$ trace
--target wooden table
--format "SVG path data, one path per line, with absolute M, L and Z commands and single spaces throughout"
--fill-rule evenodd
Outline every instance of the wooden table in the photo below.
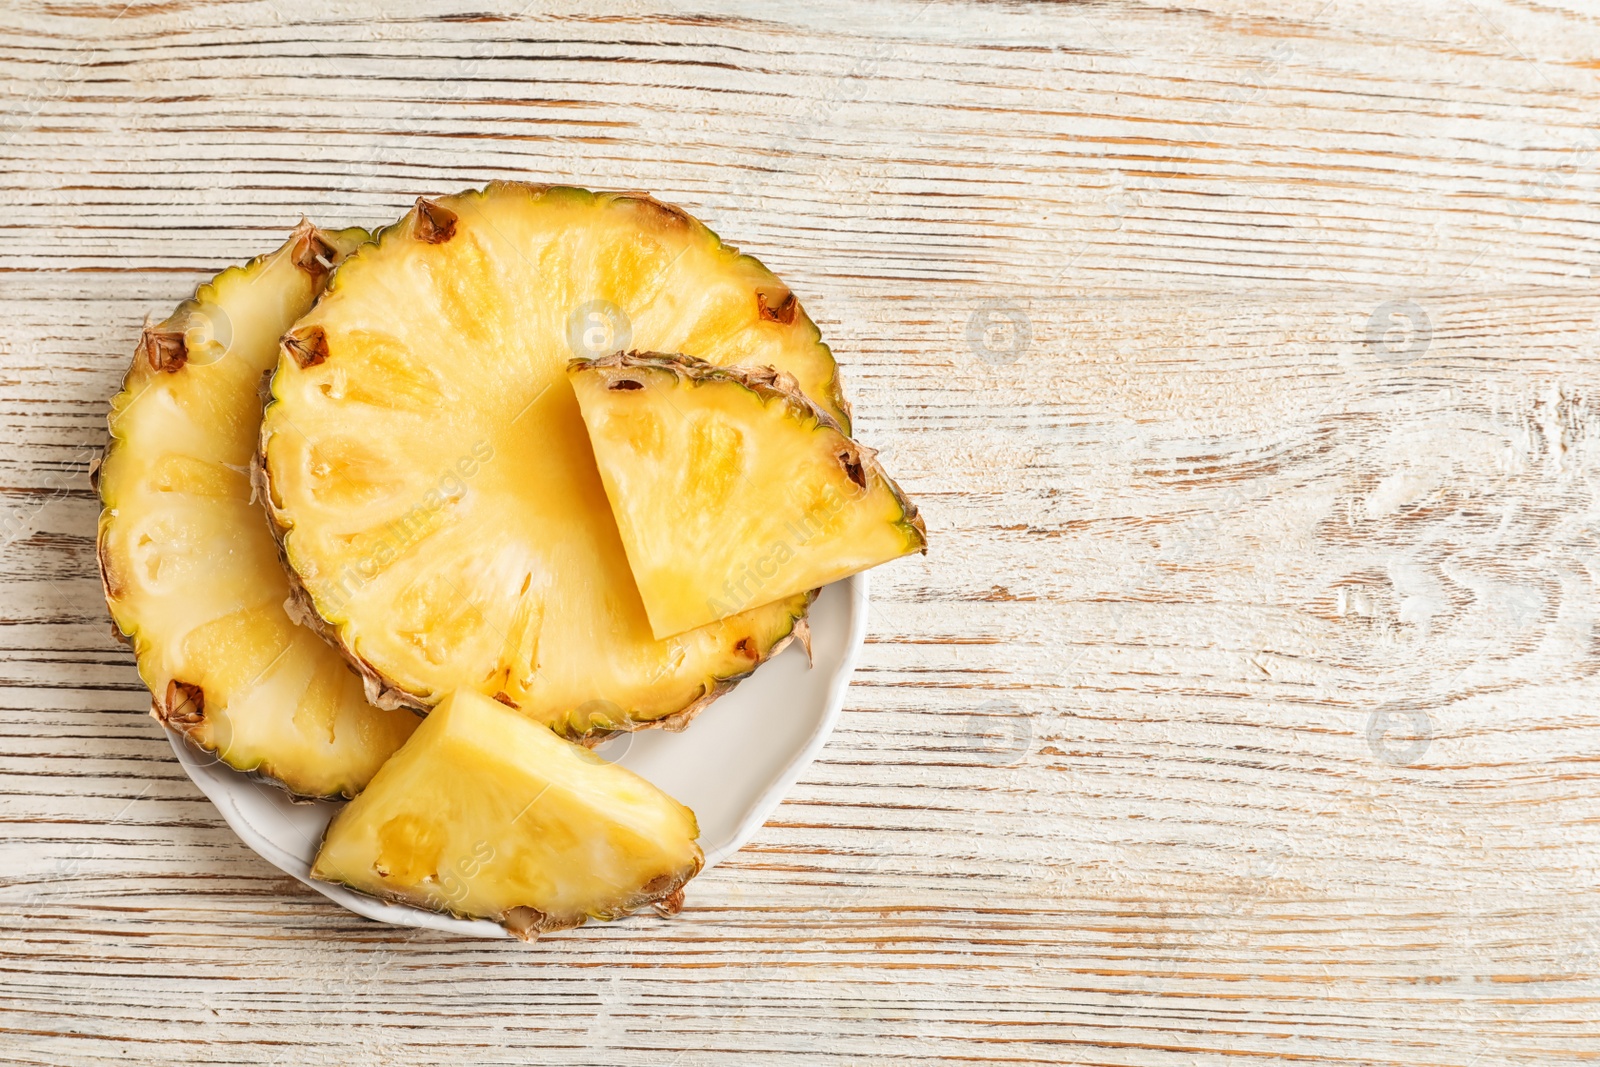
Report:
M 1594 3 L 1185 0 L 1181 3 L 701 3 L 671 14 L 648 4 L 247 0 L 235 3 L 12 0 L 1 15 L 0 480 L 5 545 L 0 557 L 0 812 L 0 1063 L 769 1065 L 895 1063 L 1566 1065 L 1600 1057 L 1600 552 L 1600 321 L 1600 28 Z M 85 474 L 145 314 L 166 311 L 215 268 L 274 246 L 304 212 L 324 224 L 381 224 L 420 194 L 452 191 L 500 177 L 648 190 L 683 205 L 788 278 L 841 357 L 862 433 L 925 508 L 934 551 L 875 575 L 871 635 L 838 732 L 756 841 L 692 887 L 682 916 L 589 927 L 527 947 L 389 929 L 341 912 L 240 846 L 171 758 L 128 656 L 110 638 L 91 553 L 97 507 Z

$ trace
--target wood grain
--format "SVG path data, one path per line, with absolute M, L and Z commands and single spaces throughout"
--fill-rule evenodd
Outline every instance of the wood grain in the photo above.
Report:
M 1593 5 L 1507 0 L 1021 3 L 583 4 L 15 1 L 0 16 L 0 523 L 0 1063 L 708 1065 L 866 1063 L 1552 1065 L 1600 1060 L 1600 573 L 1600 339 L 1599 30 Z M 395 218 L 418 193 L 454 191 L 499 176 L 648 190 L 686 207 L 789 279 L 842 358 L 861 433 L 924 509 L 934 551 L 875 575 L 872 633 L 838 733 L 758 839 L 691 888 L 683 915 L 575 930 L 528 948 L 384 928 L 338 911 L 241 847 L 171 759 L 128 655 L 111 641 L 95 578 L 87 462 L 144 315 L 169 308 L 215 268 L 266 249 L 300 218 L 367 226 Z

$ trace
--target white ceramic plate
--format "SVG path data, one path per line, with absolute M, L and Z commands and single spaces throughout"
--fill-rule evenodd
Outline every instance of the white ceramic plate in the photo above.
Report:
M 867 610 L 867 577 L 863 574 L 825 588 L 810 611 L 814 663 L 808 668 L 804 651 L 796 644 L 758 669 L 753 676 L 703 711 L 683 733 L 650 730 L 613 739 L 598 747 L 596 752 L 640 774 L 696 812 L 708 869 L 738 849 L 760 828 L 822 746 L 833 727 L 864 635 Z M 337 886 L 310 880 L 309 868 L 327 824 L 340 805 L 332 803 L 292 803 L 282 791 L 238 773 L 195 750 L 169 731 L 169 741 L 186 771 L 241 840 L 270 863 L 349 910 L 378 921 L 481 937 L 511 937 L 501 926 L 484 920 L 463 920 L 409 906 L 384 903 Z

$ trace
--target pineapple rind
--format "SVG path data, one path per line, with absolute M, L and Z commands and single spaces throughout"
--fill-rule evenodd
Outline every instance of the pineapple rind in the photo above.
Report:
M 651 905 L 668 914 L 682 902 L 681 889 L 704 865 L 694 813 L 634 773 L 607 762 L 499 703 L 468 689 L 444 700 L 370 783 L 329 825 L 310 873 L 370 896 L 471 919 L 490 919 L 529 941 L 542 932 L 579 926 L 588 919 L 611 920 Z
M 161 324 L 149 328 L 110 408 L 110 439 L 95 475 L 103 506 L 97 537 L 97 558 L 115 634 L 134 649 L 141 677 L 152 691 L 152 714 L 195 748 L 302 798 L 352 796 L 415 726 L 414 716 L 368 707 L 340 659 L 310 633 L 294 626 L 280 606 L 289 586 L 265 517 L 251 495 L 249 469 L 260 411 L 259 378 L 275 359 L 277 335 L 314 302 L 329 269 L 315 257 L 338 259 L 367 239 L 363 230 L 321 231 L 304 222 L 280 249 L 219 273 Z M 201 333 L 176 334 L 199 321 Z
M 593 740 L 616 731 L 655 726 L 676 728 L 796 637 L 814 592 L 808 591 L 664 644 L 654 639 L 632 583 L 564 371 L 568 353 L 549 355 L 559 291 L 578 300 L 584 282 L 542 264 L 537 288 L 487 300 L 461 288 L 496 255 L 517 266 L 502 243 L 529 232 L 548 242 L 536 248 L 510 245 L 527 264 L 544 249 L 558 268 L 599 247 L 609 256 L 643 255 L 657 237 L 679 255 L 662 257 L 716 290 L 699 305 L 671 288 L 666 272 L 629 274 L 624 263 L 604 280 L 644 281 L 636 330 L 676 328 L 694 333 L 720 357 L 791 365 L 823 410 L 847 425 L 835 362 L 816 329 L 782 282 L 680 211 L 642 196 L 497 182 L 486 189 L 424 202 L 339 268 L 318 307 L 296 324 L 274 379 L 260 443 L 267 502 L 306 612 L 323 620 L 323 633 L 362 675 L 373 703 L 425 710 L 462 686 L 500 697 L 567 736 Z M 585 534 L 556 537 L 563 556 L 523 562 L 535 538 L 530 525 L 506 536 L 493 517 L 454 514 L 502 473 L 483 475 L 400 539 L 386 535 L 428 487 L 427 465 L 481 443 L 465 425 L 460 391 L 480 389 L 490 402 L 520 387 L 534 415 L 523 421 L 524 439 L 484 438 L 499 468 L 555 470 L 556 493 L 583 497 Z M 550 574 L 585 575 L 603 556 L 596 606 L 584 607 Z M 507 337 L 529 338 L 514 359 L 481 355 Z M 450 320 L 419 326 L 406 318 L 428 301 Z M 522 507 L 534 492 L 500 492 L 501 507 Z M 554 452 L 508 454 L 534 436 Z M 579 620 L 563 631 L 546 623 L 577 608 Z M 725 336 L 717 326 L 733 307 L 745 309 Z M 455 365 L 462 358 L 487 360 L 470 374 Z M 504 580 L 480 581 L 481 575 L 515 566 Z M 353 435 L 362 418 L 375 419 L 359 442 Z M 540 226 L 562 231 L 562 241 L 546 238 Z
M 619 530 L 655 635 L 663 638 L 716 621 L 734 612 L 823 585 L 911 552 L 926 552 L 926 529 L 916 508 L 868 449 L 849 439 L 835 419 L 804 395 L 790 375 L 769 367 L 719 367 L 688 356 L 633 352 L 571 360 L 568 368 Z

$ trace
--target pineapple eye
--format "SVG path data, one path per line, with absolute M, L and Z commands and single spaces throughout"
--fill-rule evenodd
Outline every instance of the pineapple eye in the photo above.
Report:
M 146 329 L 141 337 L 139 352 L 152 369 L 171 373 L 183 368 L 188 357 L 184 332 L 165 331 L 158 327 Z
M 632 391 L 644 389 L 643 383 L 633 379 L 620 379 L 611 383 L 608 387 L 611 391 Z
M 318 365 L 326 361 L 329 355 L 329 347 L 326 333 L 321 326 L 312 325 L 293 330 L 281 339 L 282 349 L 303 369 Z
M 755 293 L 759 317 L 764 320 L 785 325 L 793 324 L 798 308 L 798 302 L 791 291 L 779 290 L 770 294 L 757 289 Z
M 315 278 L 320 279 L 331 271 L 340 255 L 327 237 L 319 231 L 312 229 L 300 236 L 294 247 L 293 258 L 296 267 Z
M 412 228 L 413 236 L 418 240 L 427 244 L 441 244 L 450 240 L 455 235 L 458 216 L 438 203 L 419 197 L 416 202 Z
M 204 716 L 204 695 L 201 687 L 172 678 L 168 684 L 164 703 L 158 704 L 160 722 L 180 725 L 187 724 L 191 725 L 200 722 Z
M 865 472 L 859 456 L 849 451 L 840 451 L 838 459 L 850 480 L 861 489 L 867 488 L 867 482 Z

